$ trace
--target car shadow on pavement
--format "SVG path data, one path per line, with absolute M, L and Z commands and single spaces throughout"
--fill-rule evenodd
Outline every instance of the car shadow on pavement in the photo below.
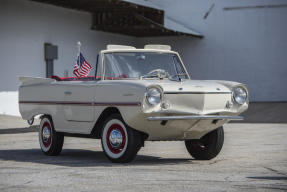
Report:
M 14 149 L 12 150 L 0 150 L 0 160 L 8 161 L 23 162 L 30 162 L 34 163 L 55 165 L 59 166 L 76 167 L 82 167 L 105 166 L 112 166 L 127 165 L 131 166 L 144 165 L 148 165 L 155 164 L 160 165 L 185 164 L 189 164 L 197 160 L 185 158 L 164 158 L 153 156 L 141 155 L 137 155 L 136 159 L 130 163 L 126 164 L 119 164 L 111 163 L 102 151 L 96 151 L 77 149 L 64 149 L 59 156 L 47 156 L 42 153 L 40 149 Z
M 246 177 L 249 179 L 265 180 L 287 180 L 287 176 L 256 176 L 252 177 Z

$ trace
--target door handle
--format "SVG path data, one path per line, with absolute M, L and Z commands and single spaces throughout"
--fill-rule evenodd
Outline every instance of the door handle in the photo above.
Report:
M 71 95 L 73 93 L 69 91 L 65 91 L 64 94 L 67 95 Z

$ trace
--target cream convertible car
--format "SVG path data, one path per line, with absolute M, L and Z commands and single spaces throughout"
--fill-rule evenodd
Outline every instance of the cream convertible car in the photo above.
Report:
M 133 160 L 145 141 L 184 141 L 188 152 L 196 159 L 208 160 L 217 156 L 222 147 L 224 139 L 223 125 L 230 120 L 241 120 L 240 114 L 248 108 L 248 92 L 246 86 L 241 83 L 226 81 L 191 80 L 178 54 L 170 50 L 170 46 L 156 45 L 146 45 L 144 49 L 137 49 L 133 47 L 110 45 L 106 49 L 100 52 L 98 62 L 96 66 L 96 76 L 80 78 L 61 78 L 57 77 L 47 78 L 20 77 L 21 85 L 19 89 L 19 103 L 21 116 L 31 123 L 36 115 L 41 115 L 41 121 L 39 131 L 39 139 L 41 148 L 45 155 L 57 155 L 61 152 L 65 135 L 101 139 L 103 149 L 107 157 L 113 162 L 129 162 Z

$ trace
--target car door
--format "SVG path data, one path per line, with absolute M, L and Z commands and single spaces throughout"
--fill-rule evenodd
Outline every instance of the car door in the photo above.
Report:
M 95 120 L 94 111 L 95 88 L 95 84 L 94 81 L 70 81 L 65 84 L 64 89 L 64 100 L 63 109 L 65 117 L 67 121 L 91 122 Z

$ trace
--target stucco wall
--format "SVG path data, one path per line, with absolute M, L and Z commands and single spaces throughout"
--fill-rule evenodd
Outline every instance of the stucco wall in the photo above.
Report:
M 1 0 L 0 5 L 0 83 L 0 91 L 13 91 L 17 90 L 19 85 L 18 76 L 36 76 L 45 77 L 44 43 L 49 42 L 58 46 L 58 55 L 59 59 L 54 61 L 55 73 L 57 75 L 63 76 L 65 70 L 69 70 L 69 75 L 72 75 L 72 71 L 77 53 L 77 41 L 82 41 L 82 51 L 85 57 L 90 64 L 95 65 L 97 55 L 98 51 L 105 48 L 107 44 L 120 44 L 133 45 L 136 40 L 132 37 L 124 36 L 90 30 L 91 26 L 91 16 L 89 13 L 77 11 L 25 0 Z
M 166 17 L 177 21 L 186 26 L 201 32 L 205 37 L 201 39 L 190 37 L 172 37 L 150 38 L 145 38 L 137 40 L 137 47 L 149 43 L 171 44 L 173 48 L 181 53 L 183 60 L 187 66 L 192 78 L 199 79 L 222 79 L 243 82 L 249 87 L 252 101 L 287 101 L 287 19 L 287 1 L 281 0 L 255 0 L 251 1 L 245 0 L 213 0 L 208 1 L 192 0 L 177 0 L 179 1 L 167 0 L 163 1 L 157 0 L 131 0 L 134 2 L 145 4 L 159 8 L 164 9 Z M 238 7 L 243 6 L 250 6 L 252 7 L 242 9 L 226 10 L 223 8 Z M 206 19 L 204 19 L 204 15 L 214 3 L 214 7 Z M 268 7 L 253 7 L 258 6 L 272 5 Z M 273 5 L 284 5 L 282 6 L 275 6 Z

